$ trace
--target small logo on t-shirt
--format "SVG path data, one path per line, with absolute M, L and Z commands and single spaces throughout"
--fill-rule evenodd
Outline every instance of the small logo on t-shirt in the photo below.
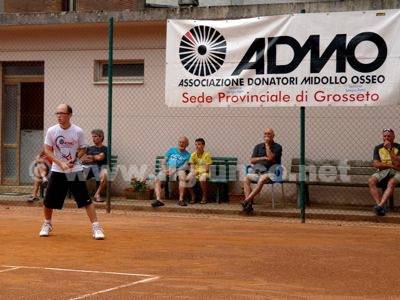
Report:
M 65 140 L 65 137 L 60 135 L 60 136 L 57 137 L 55 141 L 56 147 L 60 153 L 62 157 L 63 158 L 67 160 L 73 159 L 70 152 L 70 149 L 73 144 L 73 142 L 69 142 Z

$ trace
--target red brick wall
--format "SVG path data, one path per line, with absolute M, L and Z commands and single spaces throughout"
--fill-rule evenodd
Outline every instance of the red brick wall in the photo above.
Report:
M 137 10 L 137 0 L 76 0 L 76 10 L 79 11 L 90 11 L 97 10 L 110 11 L 133 10 Z
M 8 0 L 4 0 L 4 13 L 14 13 L 35 12 L 58 12 L 62 11 L 62 0 Z

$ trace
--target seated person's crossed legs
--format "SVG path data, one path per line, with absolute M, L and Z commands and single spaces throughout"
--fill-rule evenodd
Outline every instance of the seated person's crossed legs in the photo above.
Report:
M 395 188 L 400 182 L 400 172 L 396 170 L 392 169 L 385 169 L 377 172 L 372 175 L 368 181 L 370 192 L 375 202 L 374 211 L 377 216 L 383 216 L 387 213 L 384 207 L 388 199 L 393 195 Z M 384 191 L 381 196 L 379 192 L 378 187 L 381 183 L 387 181 L 386 189 Z
M 104 198 L 101 198 L 101 194 L 105 191 L 107 183 L 108 176 L 108 172 L 106 167 L 101 167 L 100 169 L 98 165 L 92 165 L 85 167 L 84 170 L 87 175 L 86 179 L 88 180 L 92 179 L 92 178 L 96 180 L 96 185 L 97 187 L 94 196 L 94 201 L 97 202 L 104 202 Z
M 254 198 L 261 192 L 263 185 L 268 183 L 271 181 L 276 181 L 277 179 L 275 174 L 273 173 L 262 173 L 264 174 L 256 173 L 250 173 L 246 175 L 244 182 L 244 187 L 245 199 L 242 203 L 243 210 L 247 212 L 249 212 L 253 211 L 252 205 L 253 203 Z M 256 184 L 256 188 L 252 189 L 251 185 L 255 183 Z

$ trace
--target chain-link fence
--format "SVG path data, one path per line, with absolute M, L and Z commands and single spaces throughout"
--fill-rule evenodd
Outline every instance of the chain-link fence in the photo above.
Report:
M 392 107 L 333 108 L 332 107 L 307 109 L 306 116 L 306 157 L 314 163 L 316 176 L 309 181 L 319 181 L 320 185 L 309 185 L 309 200 L 308 207 L 326 211 L 330 210 L 331 215 L 336 213 L 331 209 L 342 210 L 350 210 L 366 211 L 372 214 L 372 207 L 375 203 L 369 192 L 368 181 L 371 174 L 376 171 L 372 165 L 374 147 L 383 142 L 382 137 L 384 128 L 392 128 L 396 133 L 397 129 L 396 115 L 399 111 L 399 106 Z M 387 203 L 391 212 L 396 212 L 398 204 L 395 199 L 394 203 Z M 397 192 L 395 192 L 394 199 L 398 198 Z
M 292 166 L 295 158 L 299 158 L 300 132 L 300 111 L 299 107 L 277 108 L 168 108 L 164 102 L 165 62 L 165 24 L 150 24 L 133 25 L 118 23 L 114 25 L 114 67 L 112 107 L 112 154 L 118 155 L 116 175 L 111 184 L 112 191 L 111 205 L 125 205 L 126 209 L 140 201 L 125 199 L 126 189 L 130 187 L 132 177 L 153 179 L 156 157 L 165 153 L 168 148 L 177 146 L 179 136 L 187 136 L 189 141 L 188 151 L 195 152 L 194 139 L 201 137 L 206 140 L 206 149 L 213 156 L 238 158 L 237 179 L 228 186 L 232 204 L 234 196 L 241 198 L 245 165 L 249 164 L 254 145 L 263 142 L 263 131 L 267 126 L 275 130 L 275 140 L 283 146 L 282 163 L 286 170 L 283 184 L 284 195 L 275 189 L 275 199 L 279 199 L 276 211 L 292 210 L 298 212 L 298 189 Z M 55 110 L 59 103 L 69 103 L 74 111 L 72 122 L 83 128 L 89 144 L 93 144 L 90 133 L 93 128 L 103 129 L 105 133 L 104 145 L 107 145 L 108 109 L 107 61 L 108 57 L 107 24 L 80 26 L 79 32 L 71 27 L 51 27 L 44 33 L 38 28 L 19 34 L 10 29 L 14 36 L 13 40 L 2 38 L 1 58 L 3 62 L 3 114 L 2 196 L 2 203 L 17 205 L 24 203 L 32 192 L 32 167 L 35 156 L 40 152 L 47 128 L 56 123 Z M 396 117 L 400 111 L 395 107 L 333 108 L 306 108 L 306 159 L 317 160 L 340 161 L 341 167 L 351 160 L 371 161 L 374 146 L 382 141 L 382 129 L 388 127 L 398 131 Z M 322 184 L 309 186 L 307 208 L 329 210 L 332 214 L 344 208 L 354 211 L 368 211 L 372 208 L 373 202 L 367 187 L 327 186 Z M 268 184 L 256 199 L 256 209 L 270 210 L 271 206 L 271 189 Z M 215 201 L 215 189 L 210 189 L 209 202 Z M 337 167 L 335 181 L 341 182 L 340 171 Z M 345 179 L 351 182 L 357 177 L 352 175 Z M 317 179 L 322 175 L 317 165 Z M 154 184 L 148 181 L 148 188 L 152 189 Z M 364 184 L 369 179 L 365 175 Z M 332 180 L 333 172 L 327 181 Z

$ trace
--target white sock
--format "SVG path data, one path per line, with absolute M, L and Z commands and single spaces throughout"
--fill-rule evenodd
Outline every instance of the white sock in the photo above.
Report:
M 51 224 L 51 219 L 47 220 L 46 218 L 44 222 L 48 224 Z
M 99 222 L 97 221 L 95 222 L 94 223 L 93 221 L 92 226 L 98 226 L 99 224 Z

